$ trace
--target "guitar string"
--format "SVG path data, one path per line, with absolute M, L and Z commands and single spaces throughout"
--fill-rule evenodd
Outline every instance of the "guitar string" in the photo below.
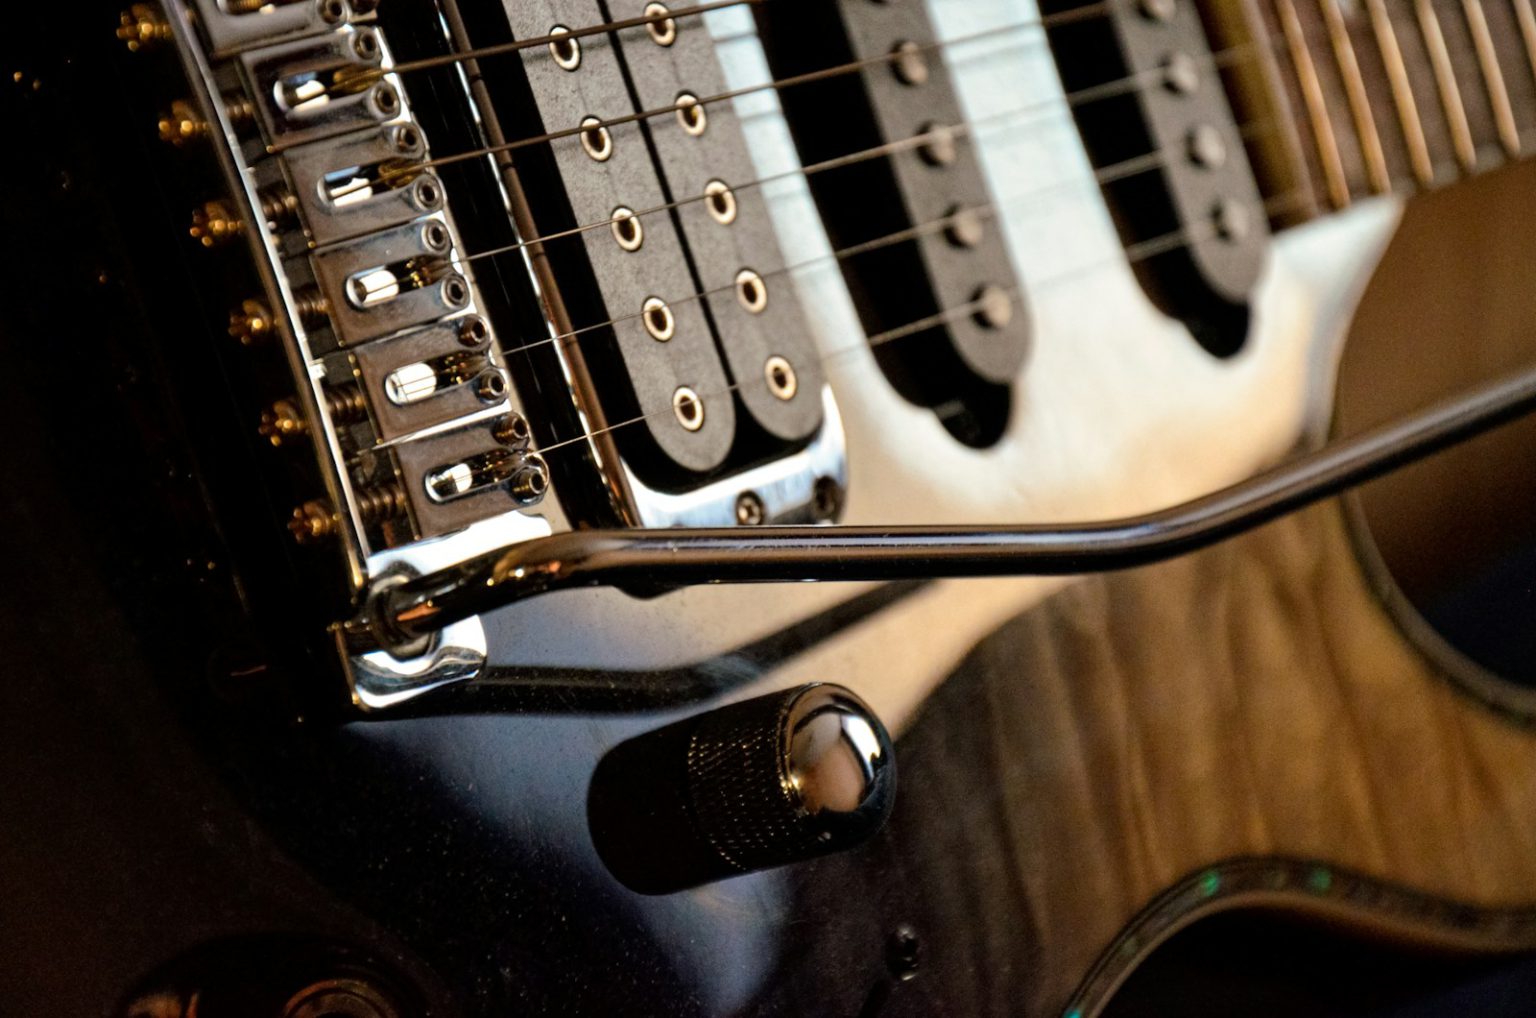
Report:
M 1150 69 L 1119 80 L 1095 85 L 1061 97 L 1055 97 L 951 125 L 944 125 L 913 136 L 736 184 L 727 184 L 733 194 L 800 177 L 807 178 L 924 146 L 942 140 L 973 142 L 982 128 L 1037 115 L 1050 115 L 1130 92 L 1147 78 L 1156 78 L 1166 73 L 1161 69 Z M 459 267 L 474 261 L 515 252 L 527 248 L 613 226 L 617 221 L 610 217 L 446 260 L 444 264 Z M 636 220 L 712 199 L 708 191 L 631 212 L 629 218 Z M 1220 54 L 1212 54 L 1205 60 L 1219 69 L 1225 58 L 1236 57 L 1245 47 L 1232 47 Z M 393 285 L 385 283 L 362 292 L 365 300 Z M 1252 121 L 1239 127 L 1242 132 L 1254 127 L 1260 122 Z
M 758 274 L 763 282 L 935 234 L 960 223 L 969 215 L 995 219 L 1006 211 L 1036 203 L 1057 193 L 1081 188 L 1086 184 L 1101 185 L 1152 171 L 1164 163 L 1166 149 L 1159 149 L 1102 168 L 1087 176 L 1071 176 L 994 201 L 964 207 L 947 214 L 883 236 L 863 241 Z M 643 309 L 501 350 L 502 356 L 509 356 L 567 340 L 576 340 L 595 331 L 643 318 L 650 312 Z M 738 284 L 730 283 L 674 298 L 664 298 L 670 308 L 733 292 Z M 401 394 L 406 397 L 424 396 L 438 390 L 439 384 L 434 378 L 423 378 L 419 381 L 402 383 Z M 1261 125 L 1249 124 L 1244 132 L 1263 130 Z
M 1117 264 L 1131 265 L 1216 233 L 1203 233 L 1192 228 L 1183 228 L 1128 246 L 1114 256 L 1075 267 L 1047 278 L 1028 288 L 1028 293 L 1036 297 L 1080 275 Z M 866 337 L 846 346 L 836 347 L 817 357 L 814 363 L 824 365 L 837 359 L 929 330 L 982 310 L 987 298 L 979 298 L 940 311 L 924 318 Z M 535 450 L 546 458 L 550 453 L 585 443 L 593 438 L 675 413 L 674 407 L 667 407 L 629 418 Z M 1298 189 L 1270 199 L 1263 204 L 1270 214 L 1276 214 L 1292 203 L 1304 202 L 1308 192 Z M 746 383 L 737 382 L 712 392 L 698 394 L 700 400 L 730 395 Z M 1025 288 L 1021 283 L 998 289 L 1015 299 Z M 1214 227 L 1201 224 L 1204 231 L 1214 231 Z
M 786 77 L 696 98 L 693 104 L 682 105 L 675 103 L 549 132 L 393 168 L 381 167 L 381 184 L 393 175 L 418 172 L 422 169 L 445 166 L 490 155 L 500 154 L 581 134 L 677 113 L 691 105 L 704 107 L 767 91 L 779 91 L 855 73 L 861 70 L 893 63 L 917 53 L 936 53 L 950 48 L 1019 32 L 1050 27 L 1057 22 L 1043 18 L 1011 23 L 960 36 L 881 54 Z M 1096 4 L 1066 12 L 1074 16 L 1062 22 L 1100 16 L 1110 0 Z M 364 182 L 347 186 L 357 191 L 371 185 Z M 344 187 L 333 196 L 344 197 L 351 191 Z M 385 69 L 380 76 L 393 72 Z

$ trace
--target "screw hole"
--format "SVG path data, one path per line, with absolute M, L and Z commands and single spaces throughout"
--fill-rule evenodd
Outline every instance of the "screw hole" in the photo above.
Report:
M 446 281 L 443 288 L 443 295 L 446 303 L 454 307 L 459 307 L 467 303 L 468 297 L 467 285 L 461 277 L 455 276 Z

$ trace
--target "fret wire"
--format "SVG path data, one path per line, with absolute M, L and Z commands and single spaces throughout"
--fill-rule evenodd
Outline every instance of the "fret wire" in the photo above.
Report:
M 1390 190 L 1390 181 L 1382 144 L 1358 61 L 1346 26 L 1336 0 L 1318 0 L 1335 58 L 1345 87 L 1346 99 L 1351 111 L 1370 186 L 1373 192 L 1380 194 Z
M 1536 13 L 1533 9 L 1531 0 L 1512 0 L 1513 5 L 1533 79 L 1536 79 Z
M 1351 198 L 1340 154 L 1317 71 L 1306 45 L 1305 35 L 1292 0 L 1271 0 L 1280 22 L 1287 49 L 1298 80 L 1311 125 L 1316 150 L 1323 169 L 1330 202 L 1336 209 L 1348 208 Z
M 1434 179 L 1434 170 L 1406 66 L 1384 0 L 1366 0 L 1368 12 L 1379 51 L 1383 60 L 1415 179 L 1422 188 L 1431 186 Z
M 1480 0 L 1462 0 L 1462 9 L 1474 43 L 1475 52 L 1493 113 L 1500 142 L 1509 156 L 1518 156 L 1520 152 L 1520 139 L 1496 50 Z
M 1474 172 L 1477 165 L 1477 154 L 1444 36 L 1431 0 L 1413 0 L 1417 23 L 1429 57 L 1458 163 L 1464 173 Z

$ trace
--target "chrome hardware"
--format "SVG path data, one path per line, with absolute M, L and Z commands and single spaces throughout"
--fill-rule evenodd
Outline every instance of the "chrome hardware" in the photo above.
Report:
M 316 253 L 313 259 L 318 285 L 326 300 L 338 342 L 348 347 L 453 315 L 469 309 L 471 293 L 467 279 L 454 266 L 454 241 L 446 216 L 440 213 L 349 241 Z
M 421 131 L 414 124 L 398 122 L 333 139 L 288 148 L 280 162 L 287 173 L 310 246 L 320 247 L 383 230 L 441 210 L 446 202 L 445 190 L 434 172 L 417 166 L 429 153 Z
M 199 24 L 208 37 L 215 55 L 223 55 L 241 49 L 319 33 L 349 21 L 354 13 L 344 0 L 300 0 L 296 3 L 243 5 L 221 0 L 192 0 L 197 12 Z
M 323 36 L 245 52 L 237 58 L 251 95 L 255 98 L 255 113 L 270 144 L 283 149 L 356 130 L 409 119 L 404 92 L 399 78 L 387 70 L 393 61 L 376 28 L 346 28 Z

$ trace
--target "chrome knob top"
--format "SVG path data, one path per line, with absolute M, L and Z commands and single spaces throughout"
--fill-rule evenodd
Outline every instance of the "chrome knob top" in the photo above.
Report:
M 813 684 L 712 710 L 628 741 L 612 750 L 596 770 L 589 795 L 589 821 L 597 850 L 610 871 L 627 886 L 650 894 L 671 891 L 736 874 L 787 864 L 854 847 L 881 829 L 895 801 L 895 760 L 890 736 L 871 709 L 851 691 L 837 685 Z

